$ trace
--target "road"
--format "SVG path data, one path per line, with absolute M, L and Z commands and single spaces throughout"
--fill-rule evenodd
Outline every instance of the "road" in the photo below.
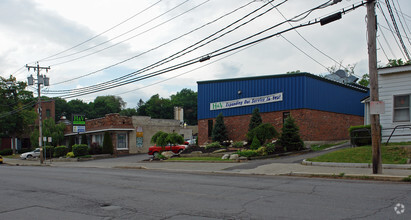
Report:
M 220 219 L 411 219 L 411 186 L 405 183 L 345 180 L 313 179 L 308 178 L 228 175 L 194 174 L 135 169 L 112 169 L 60 167 L 0 166 L 0 219 L 77 219 Z M 405 212 L 399 215 L 393 210 L 397 203 L 404 204 Z

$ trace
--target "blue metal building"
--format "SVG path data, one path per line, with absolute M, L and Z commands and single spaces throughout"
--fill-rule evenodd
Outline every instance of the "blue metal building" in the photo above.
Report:
M 364 115 L 364 107 L 360 100 L 368 95 L 368 89 L 358 85 L 348 85 L 333 81 L 307 73 L 299 73 L 295 74 L 288 74 L 254 77 L 207 81 L 198 81 L 198 115 L 199 125 L 200 143 L 209 141 L 209 137 L 205 137 L 204 133 L 208 133 L 205 129 L 209 130 L 210 120 L 214 120 L 219 113 L 223 113 L 225 119 L 225 123 L 230 127 L 232 117 L 241 116 L 251 117 L 250 116 L 254 108 L 258 107 L 262 115 L 277 112 L 289 112 L 293 110 L 313 110 L 321 112 L 355 116 L 362 119 Z M 301 118 L 300 124 L 303 124 L 304 120 L 311 120 L 308 118 L 302 118 L 291 113 L 294 118 Z M 239 138 L 245 136 L 240 134 L 231 135 Z M 278 129 L 283 125 L 274 124 Z M 248 127 L 244 121 L 243 126 Z

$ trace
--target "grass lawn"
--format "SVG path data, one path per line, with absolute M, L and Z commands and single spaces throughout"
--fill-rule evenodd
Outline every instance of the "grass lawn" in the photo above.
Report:
M 325 144 L 321 145 L 317 144 L 311 145 L 310 147 L 312 151 L 317 151 L 324 150 L 324 149 L 339 145 L 340 145 L 346 142 L 347 141 L 342 141 L 344 142 L 341 142 L 333 144 Z
M 215 161 L 217 162 L 224 161 L 226 162 L 230 160 L 222 159 L 220 158 L 222 157 L 174 157 L 167 160 L 168 161 Z
M 326 154 L 316 157 L 308 159 L 308 161 L 317 162 L 329 162 L 352 163 L 372 163 L 372 146 L 361 146 L 363 147 L 347 148 L 343 149 Z M 406 164 L 408 158 L 411 158 L 411 152 L 405 148 L 397 146 L 394 144 L 387 146 L 381 146 L 381 150 L 382 162 L 384 164 Z M 407 143 L 408 145 L 411 143 Z

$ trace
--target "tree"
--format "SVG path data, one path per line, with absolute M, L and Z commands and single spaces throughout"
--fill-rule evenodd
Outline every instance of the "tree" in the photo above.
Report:
M 304 144 L 300 137 L 299 133 L 299 129 L 294 120 L 290 115 L 285 121 L 280 138 L 279 138 L 277 143 L 284 147 L 289 151 L 295 151 L 302 150 L 304 146 Z
M 112 139 L 110 133 L 106 131 L 104 134 L 103 145 L 103 150 L 102 148 L 103 154 L 113 154 L 113 146 Z
M 278 136 L 278 133 L 272 125 L 268 123 L 263 123 L 265 124 L 262 124 L 253 129 L 246 134 L 248 141 L 253 141 L 254 138 L 257 138 L 259 140 L 260 144 L 265 144 L 266 141 L 274 138 Z
M 181 91 L 174 95 L 171 95 L 170 99 L 173 106 L 178 106 L 183 108 L 184 110 L 184 121 L 188 123 L 190 125 L 197 125 L 198 121 L 197 120 L 197 92 L 195 92 L 190 89 L 185 88 L 181 90 Z
M 9 136 L 14 138 L 29 132 L 29 125 L 33 124 L 37 116 L 33 108 L 34 104 L 34 100 L 32 92 L 25 90 L 28 85 L 24 82 L 18 82 L 15 77 L 11 76 L 7 78 L 0 77 L 0 135 Z M 13 148 L 14 153 L 15 148 Z
M 364 74 L 361 79 L 358 83 L 359 84 L 363 86 L 368 87 L 369 83 L 369 74 Z
M 89 113 L 91 117 L 88 118 L 96 118 L 105 117 L 106 114 L 114 113 L 118 113 L 124 108 L 126 104 L 122 99 L 121 97 L 109 95 L 110 96 L 99 96 L 93 101 L 95 102 L 88 104 L 90 105 L 90 109 Z
M 262 119 L 258 108 L 254 108 L 253 113 L 252 111 L 252 116 L 250 120 L 248 131 L 250 131 L 255 128 L 259 126 L 261 123 L 262 125 Z
M 71 112 L 69 112 L 70 107 L 66 100 L 65 100 L 61 98 L 57 97 L 58 98 L 54 98 L 55 104 L 55 121 L 59 121 L 62 116 L 64 116 L 68 119 L 71 120 Z
M 218 116 L 217 115 L 216 122 L 213 128 L 212 133 L 212 138 L 213 142 L 222 142 L 228 140 L 227 130 L 225 125 L 224 122 L 224 118 L 222 113 L 221 112 Z
M 166 119 L 171 119 L 174 117 L 173 110 L 174 112 L 173 106 L 170 100 L 168 99 L 160 98 L 158 94 L 157 94 L 155 95 L 154 95 L 145 103 L 146 107 L 146 112 L 149 116 L 153 118 Z
M 167 141 L 170 145 L 175 146 L 177 144 L 182 144 L 184 143 L 184 139 L 181 135 L 174 132 L 169 134 L 168 133 L 167 140 Z
M 153 136 L 152 135 L 151 142 L 157 145 L 158 146 L 162 147 L 164 151 L 164 147 L 168 144 L 168 140 L 167 139 L 168 135 L 167 133 L 162 131 L 160 131 L 156 132 Z
M 129 108 L 121 110 L 119 114 L 122 116 L 126 116 L 130 117 L 133 116 L 137 116 L 138 114 L 137 110 L 133 108 Z
M 56 124 L 53 118 L 48 118 L 43 121 L 42 133 L 43 137 L 51 137 L 52 141 L 51 143 L 46 143 L 43 145 L 57 146 L 62 145 L 64 140 L 64 131 L 66 127 L 66 125 L 62 123 L 60 124 Z M 39 133 L 38 128 L 37 128 L 31 133 L 30 138 L 33 147 L 38 147 Z
M 339 70 L 342 69 L 347 73 L 350 75 L 353 75 L 354 74 L 354 70 L 357 64 L 356 63 L 354 64 L 348 64 L 348 65 L 344 67 L 343 65 L 342 67 L 342 63 L 341 61 L 339 65 L 336 65 L 326 68 L 330 73 L 334 73 Z
M 404 62 L 401 58 L 399 59 L 389 59 L 389 63 L 385 66 L 388 67 L 393 67 L 407 65 L 411 64 L 411 60 Z

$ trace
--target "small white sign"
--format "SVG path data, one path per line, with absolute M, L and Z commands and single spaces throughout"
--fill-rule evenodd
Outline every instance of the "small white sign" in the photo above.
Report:
M 382 101 L 371 101 L 370 104 L 370 113 L 371 115 L 375 115 L 384 114 L 385 112 L 385 103 Z
M 73 126 L 73 133 L 85 132 L 86 131 L 85 126 Z
M 51 143 L 52 141 L 52 137 L 48 137 L 48 142 Z

